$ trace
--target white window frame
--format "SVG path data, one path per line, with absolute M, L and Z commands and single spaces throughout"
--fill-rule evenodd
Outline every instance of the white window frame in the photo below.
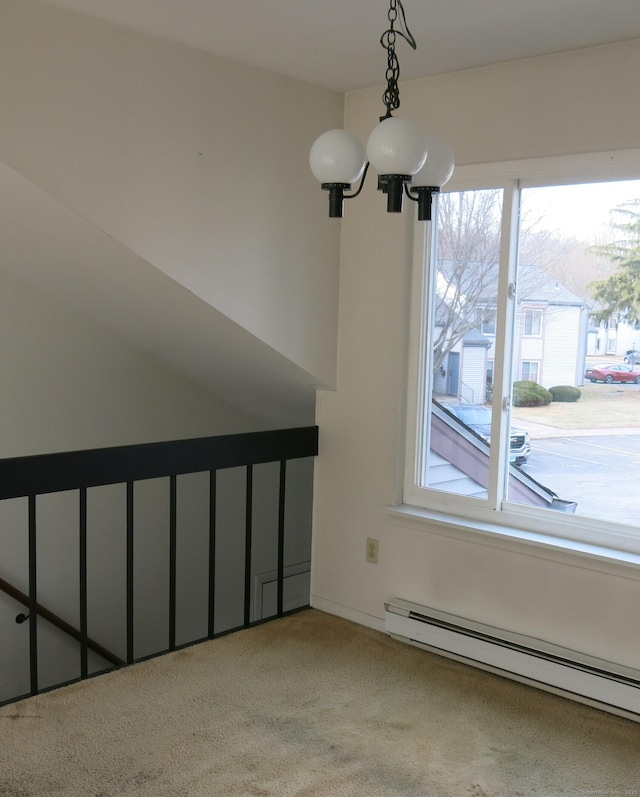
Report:
M 542 309 L 538 308 L 532 308 L 528 307 L 523 309 L 522 333 L 523 337 L 530 338 L 542 338 L 544 313 Z M 537 325 L 539 331 L 527 332 L 527 318 L 535 318 L 539 321 Z
M 539 377 L 540 373 L 540 360 L 523 360 L 520 367 L 521 373 L 521 379 L 527 381 L 531 381 L 538 382 Z M 530 366 L 532 365 L 536 366 L 536 378 L 532 380 L 531 375 L 525 376 L 524 371 L 524 366 L 526 365 Z M 529 371 L 531 370 L 529 367 Z
M 515 280 L 519 201 L 521 188 L 640 179 L 640 152 L 631 150 L 460 167 L 446 190 L 455 191 L 503 188 L 503 217 L 494 366 L 493 429 L 499 430 L 490 463 L 488 497 L 485 501 L 447 493 L 420 487 L 423 470 L 422 452 L 429 450 L 430 423 L 426 422 L 425 393 L 433 374 L 424 371 L 428 361 L 427 353 L 432 347 L 427 321 L 432 312 L 433 296 L 429 288 L 425 263 L 434 246 L 434 235 L 430 224 L 413 220 L 413 264 L 409 335 L 405 455 L 402 497 L 391 511 L 397 516 L 419 523 L 424 521 L 453 531 L 495 535 L 593 557 L 640 565 L 640 528 L 607 521 L 526 506 L 502 500 L 508 469 L 507 463 L 511 372 L 515 299 L 510 297 Z
M 490 337 L 494 337 L 496 333 L 496 314 L 494 313 L 490 318 L 481 322 L 481 333 L 485 335 Z

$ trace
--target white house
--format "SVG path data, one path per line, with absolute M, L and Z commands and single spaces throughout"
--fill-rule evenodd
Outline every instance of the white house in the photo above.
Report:
M 577 385 L 583 383 L 587 338 L 587 308 L 585 303 L 556 280 L 548 277 L 539 267 L 521 265 L 519 275 L 524 295 L 519 301 L 514 326 L 516 356 L 513 376 L 513 380 L 531 380 L 548 388 L 557 385 Z M 485 394 L 492 391 L 496 335 L 496 321 L 494 315 L 477 328 L 467 333 L 448 355 L 442 367 L 434 376 L 434 391 L 456 396 L 469 403 L 483 403 Z
M 640 345 L 640 330 L 633 324 L 613 317 L 604 321 L 594 322 L 589 326 L 587 354 L 591 356 L 624 356 L 628 350 L 637 350 Z

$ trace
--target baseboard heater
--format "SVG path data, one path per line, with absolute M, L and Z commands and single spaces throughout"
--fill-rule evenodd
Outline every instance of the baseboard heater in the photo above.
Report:
M 399 599 L 394 599 L 385 603 L 385 630 L 392 637 L 432 652 L 625 717 L 640 722 L 640 671 L 588 656 L 532 638 L 498 629 Z

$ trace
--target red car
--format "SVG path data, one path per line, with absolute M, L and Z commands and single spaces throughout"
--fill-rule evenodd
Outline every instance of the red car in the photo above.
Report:
M 612 365 L 597 368 L 586 368 L 584 377 L 592 382 L 602 381 L 609 384 L 615 382 L 632 382 L 640 384 L 640 373 L 634 372 L 632 368 L 626 365 L 621 365 L 616 364 Z

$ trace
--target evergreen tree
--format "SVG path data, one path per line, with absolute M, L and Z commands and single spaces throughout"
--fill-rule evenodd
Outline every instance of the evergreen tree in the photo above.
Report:
M 615 315 L 631 324 L 640 323 L 640 199 L 636 199 L 620 206 L 612 211 L 612 228 L 620 234 L 615 241 L 601 246 L 591 247 L 590 251 L 607 258 L 617 267 L 616 272 L 609 277 L 592 282 L 588 286 L 597 305 L 594 315 L 597 320 L 605 320 Z

